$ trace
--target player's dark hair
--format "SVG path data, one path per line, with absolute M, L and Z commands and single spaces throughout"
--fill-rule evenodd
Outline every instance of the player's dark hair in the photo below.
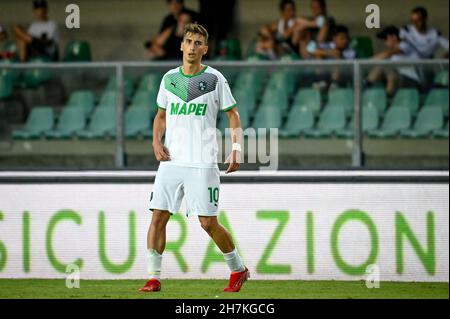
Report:
M 333 30 L 333 36 L 336 36 L 341 33 L 346 33 L 344 34 L 349 35 L 349 30 L 346 26 L 342 25 L 336 25 Z
M 179 4 L 184 4 L 184 0 L 166 0 L 167 5 L 168 4 L 175 1 L 176 2 L 181 3 Z
M 280 11 L 283 11 L 287 5 L 292 5 L 295 9 L 295 2 L 292 0 L 282 0 L 281 2 L 280 0 L 279 7 Z
M 203 35 L 201 36 L 205 37 L 205 43 L 209 42 L 208 41 L 208 37 L 209 37 L 207 30 L 202 25 L 195 23 L 189 23 L 184 27 L 183 36 L 183 40 L 188 33 Z
M 421 6 L 417 7 L 416 7 L 410 12 L 415 13 L 419 13 L 425 21 L 426 19 L 427 21 L 428 14 L 427 10 L 425 10 L 427 9 Z

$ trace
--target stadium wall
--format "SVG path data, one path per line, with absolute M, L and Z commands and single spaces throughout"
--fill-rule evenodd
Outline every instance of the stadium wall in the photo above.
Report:
M 240 172 L 222 177 L 220 193 L 220 221 L 234 236 L 238 248 L 255 279 L 348 280 L 361 280 L 378 278 L 382 281 L 426 281 L 449 282 L 449 194 L 448 171 L 268 171 L 262 172 Z M 81 279 L 105 279 L 146 278 L 146 232 L 150 219 L 148 204 L 156 172 L 136 171 L 75 172 L 0 172 L 0 278 L 64 278 L 78 265 Z M 163 261 L 163 278 L 226 278 L 228 270 L 221 254 L 200 226 L 195 217 L 186 218 L 184 201 L 180 213 L 174 215 L 168 225 L 167 246 Z
M 79 0 L 75 1 L 67 0 L 49 1 L 51 18 L 60 24 L 61 42 L 61 52 L 69 40 L 77 39 L 90 41 L 94 60 L 144 60 L 143 42 L 155 35 L 163 18 L 167 13 L 165 0 L 129 0 L 125 1 L 117 0 Z M 329 12 L 340 23 L 348 25 L 353 35 L 369 35 L 375 40 L 375 35 L 380 30 L 374 29 L 368 30 L 365 26 L 365 7 L 370 3 L 377 3 L 381 9 L 381 22 L 382 26 L 393 24 L 401 26 L 409 22 L 409 13 L 412 8 L 419 5 L 424 5 L 428 9 L 430 18 L 430 25 L 439 28 L 444 35 L 448 37 L 448 18 L 449 2 L 445 0 L 415 0 L 401 1 L 379 0 L 372 2 L 366 2 L 359 0 L 327 0 Z M 231 36 L 239 36 L 244 51 L 255 36 L 259 27 L 278 18 L 278 0 L 237 0 L 237 28 Z M 31 0 L 19 0 L 9 1 L 3 0 L 0 7 L 0 22 L 7 27 L 17 24 L 28 25 L 32 20 Z M 81 11 L 81 28 L 69 30 L 63 27 L 66 19 L 65 7 L 71 3 L 79 4 Z M 298 8 L 297 12 L 302 15 L 310 16 L 310 0 L 296 0 Z M 192 0 L 185 0 L 186 6 L 198 10 L 198 1 Z M 376 41 L 373 42 L 377 46 L 381 44 Z

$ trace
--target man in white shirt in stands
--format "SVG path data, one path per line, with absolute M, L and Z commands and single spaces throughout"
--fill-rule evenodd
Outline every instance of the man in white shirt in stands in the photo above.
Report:
M 411 13 L 411 24 L 401 28 L 399 36 L 401 40 L 409 44 L 417 53 L 419 58 L 424 59 L 430 59 L 435 57 L 436 52 L 439 48 L 443 48 L 446 52 L 446 57 L 448 57 L 449 43 L 448 39 L 442 36 L 438 30 L 427 25 L 428 11 L 423 7 L 415 7 Z
M 18 45 L 20 61 L 24 62 L 33 57 L 42 57 L 53 61 L 58 59 L 58 48 L 59 36 L 58 27 L 56 23 L 48 18 L 48 5 L 46 0 L 33 0 L 33 9 L 37 20 L 32 23 L 26 32 L 21 26 L 15 26 L 13 29 Z
M 397 88 L 402 87 L 415 87 L 419 86 L 422 80 L 416 68 L 412 66 L 405 66 L 397 67 L 389 66 L 384 68 L 378 67 L 373 68 L 369 74 L 367 80 L 367 84 L 370 85 L 384 77 L 386 81 L 386 91 L 388 96 L 392 96 Z M 384 41 L 385 49 L 374 56 L 373 59 L 382 60 L 400 61 L 415 60 L 419 59 L 419 55 L 415 49 L 406 41 L 401 41 L 399 37 L 399 29 L 394 26 L 389 26 L 376 35 L 378 38 Z

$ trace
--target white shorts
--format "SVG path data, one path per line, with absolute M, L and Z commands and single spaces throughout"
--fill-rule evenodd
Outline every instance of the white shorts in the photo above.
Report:
M 218 212 L 220 181 L 220 172 L 218 167 L 212 168 L 198 168 L 174 165 L 166 162 L 161 162 L 156 175 L 153 191 L 150 200 L 150 209 L 166 210 L 173 214 L 179 212 L 182 200 L 185 195 L 186 199 L 187 209 L 186 216 L 194 215 L 201 216 L 217 216 Z

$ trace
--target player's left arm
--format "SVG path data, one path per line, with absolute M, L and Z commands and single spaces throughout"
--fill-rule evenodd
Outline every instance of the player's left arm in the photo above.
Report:
M 241 123 L 237 107 L 234 107 L 229 110 L 225 112 L 229 121 L 229 125 L 231 134 L 232 145 L 237 145 L 237 144 L 241 145 L 242 136 L 242 132 Z M 241 151 L 235 147 L 233 147 L 232 151 L 224 163 L 229 163 L 228 169 L 225 173 L 227 174 L 238 170 L 240 166 L 241 160 Z

